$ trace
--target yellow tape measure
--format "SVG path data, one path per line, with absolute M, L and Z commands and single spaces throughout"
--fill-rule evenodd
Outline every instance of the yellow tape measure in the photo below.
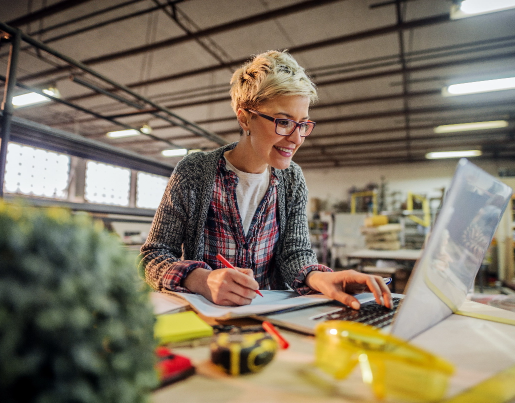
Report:
M 219 366 L 226 372 L 232 375 L 237 375 L 259 371 L 273 359 L 277 350 L 277 343 L 269 334 L 262 332 L 246 333 L 222 333 L 218 334 L 210 345 L 212 362 Z

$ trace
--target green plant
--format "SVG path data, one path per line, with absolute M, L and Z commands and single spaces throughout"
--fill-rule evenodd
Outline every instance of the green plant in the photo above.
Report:
M 38 209 L 0 201 L 0 402 L 38 402 L 45 403 L 74 402 L 144 402 L 158 381 L 154 367 L 155 363 L 153 329 L 154 317 L 148 297 L 148 290 L 137 274 L 133 257 L 129 256 L 116 237 L 85 215 L 73 215 L 62 209 Z

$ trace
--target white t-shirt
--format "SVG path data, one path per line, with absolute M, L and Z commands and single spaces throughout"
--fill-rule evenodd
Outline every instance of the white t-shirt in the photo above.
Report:
M 237 169 L 225 158 L 227 168 L 231 171 L 235 172 L 239 179 L 236 189 L 237 201 L 245 235 L 246 235 L 248 231 L 256 210 L 264 196 L 269 186 L 271 170 L 269 166 L 263 173 L 256 174 L 244 172 Z

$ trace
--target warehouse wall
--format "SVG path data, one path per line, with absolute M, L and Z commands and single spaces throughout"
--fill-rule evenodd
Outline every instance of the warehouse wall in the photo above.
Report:
M 328 208 L 340 201 L 349 201 L 348 189 L 354 186 L 360 188 L 371 182 L 380 184 L 383 175 L 387 185 L 387 192 L 401 191 L 404 200 L 408 191 L 430 197 L 438 197 L 441 193 L 438 189 L 443 187 L 447 188 L 450 182 L 457 164 L 457 160 L 442 160 L 415 164 L 394 165 L 348 168 L 350 167 L 327 169 L 313 169 L 303 170 L 309 191 L 309 197 L 308 212 L 311 212 L 312 198 L 318 198 L 326 202 Z M 471 160 L 483 169 L 493 175 L 497 176 L 500 168 L 515 168 L 515 163 L 505 162 L 500 163 L 475 161 Z

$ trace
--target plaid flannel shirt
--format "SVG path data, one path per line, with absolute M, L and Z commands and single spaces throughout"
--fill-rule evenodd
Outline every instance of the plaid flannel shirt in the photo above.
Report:
M 251 268 L 259 285 L 259 289 L 277 289 L 284 288 L 274 282 L 273 270 L 276 270 L 274 256 L 274 250 L 279 238 L 279 229 L 277 213 L 277 185 L 278 179 L 273 170 L 269 187 L 255 213 L 248 232 L 245 237 L 237 203 L 236 190 L 238 179 L 236 174 L 226 168 L 225 159 L 220 158 L 213 193 L 204 230 L 204 261 L 183 260 L 173 263 L 172 267 L 164 274 L 162 284 L 166 290 L 181 292 L 191 292 L 186 288 L 182 286 L 182 282 L 190 272 L 199 267 L 210 270 L 219 269 L 224 267 L 216 258 L 217 253 L 221 254 L 236 267 Z M 314 292 L 305 283 L 306 276 L 313 270 L 324 271 L 332 271 L 324 265 L 312 264 L 300 269 L 293 283 L 293 288 L 301 295 Z

